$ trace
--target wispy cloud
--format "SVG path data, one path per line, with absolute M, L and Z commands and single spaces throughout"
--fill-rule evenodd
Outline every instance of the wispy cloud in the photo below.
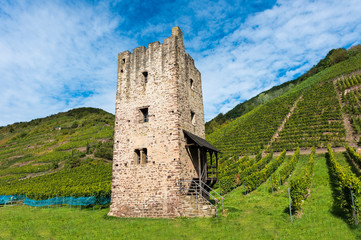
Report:
M 360 43 L 361 27 L 361 4 L 358 0 L 338 1 L 307 1 L 303 0 L 285 1 L 238 1 L 226 0 L 208 1 L 204 0 L 192 1 L 159 1 L 159 5 L 151 2 L 138 0 L 124 0 L 113 2 L 94 2 L 78 1 L 67 3 L 59 1 L 3 1 L 0 6 L 0 95 L 0 126 L 19 121 L 26 121 L 76 107 L 85 106 L 98 107 L 114 113 L 117 63 L 117 53 L 156 41 L 160 41 L 169 36 L 171 27 L 179 25 L 183 31 L 186 49 L 193 57 L 202 74 L 205 116 L 208 121 L 220 112 L 225 112 L 240 102 L 250 98 L 260 92 L 280 83 L 290 80 L 303 73 L 314 64 L 331 49 Z
M 220 112 L 226 112 L 236 105 L 241 100 L 245 100 L 273 86 L 295 78 L 306 71 L 315 64 L 333 48 L 348 46 L 361 43 L 361 14 L 361 2 L 352 0 L 348 1 L 306 1 L 302 0 L 290 1 L 280 0 L 272 8 L 248 17 L 234 32 L 226 36 L 221 40 L 219 45 L 203 58 L 198 59 L 198 65 L 203 75 L 203 84 L 206 119 L 210 119 Z
M 101 107 L 109 111 L 114 111 L 114 102 L 103 102 L 102 98 L 108 99 L 108 95 L 115 96 L 117 53 L 120 49 L 128 48 L 130 44 L 129 38 L 125 36 L 116 36 L 116 29 L 124 19 L 113 15 L 105 5 L 90 6 L 85 4 L 69 5 L 51 2 L 36 2 L 28 5 L 22 2 L 1 4 L 0 21 L 0 66 L 1 84 L 0 93 L 2 97 L 0 104 L 1 113 L 0 120 L 0 125 L 18 121 L 29 120 L 72 108 L 87 105 L 89 101 L 93 101 L 92 106 Z M 90 100 L 95 98 L 99 101 Z

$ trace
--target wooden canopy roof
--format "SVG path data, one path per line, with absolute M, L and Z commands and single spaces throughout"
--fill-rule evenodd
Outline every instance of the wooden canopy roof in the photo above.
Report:
M 185 130 L 183 130 L 184 134 L 191 139 L 200 147 L 201 147 L 205 148 L 214 152 L 220 152 L 217 148 L 212 145 L 204 139 L 193 134 Z

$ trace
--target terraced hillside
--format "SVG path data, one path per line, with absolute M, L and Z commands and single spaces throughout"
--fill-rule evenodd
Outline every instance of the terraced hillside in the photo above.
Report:
M 337 88 L 339 96 L 339 100 L 342 107 L 343 116 L 345 125 L 348 131 L 348 135 L 347 142 L 352 145 L 355 141 L 359 145 L 361 145 L 360 136 L 361 138 L 361 73 L 357 72 L 358 73 L 343 76 L 335 80 L 334 83 Z
M 305 73 L 296 79 L 289 81 L 277 86 L 275 86 L 268 90 L 263 92 L 252 98 L 246 101 L 239 104 L 225 114 L 221 113 L 211 120 L 206 123 L 206 134 L 210 134 L 226 124 L 230 121 L 241 116 L 246 113 L 263 104 L 275 98 L 280 96 L 297 85 L 301 83 L 305 80 L 326 69 L 338 63 L 349 59 L 361 52 L 361 45 L 355 45 L 347 50 L 343 48 L 333 49 L 328 53 L 324 59 L 320 60 L 318 64 L 314 66 L 309 70 Z
M 298 145 L 301 148 L 326 147 L 329 142 L 333 147 L 342 146 L 346 143 L 347 133 L 338 94 L 338 90 L 333 83 L 338 78 L 343 75 L 354 74 L 361 69 L 361 53 L 324 70 L 305 80 L 301 83 L 280 96 L 264 104 L 257 107 L 251 111 L 232 121 L 210 134 L 206 138 L 226 155 L 237 155 L 256 154 L 260 149 L 265 148 L 269 151 L 295 150 Z M 353 95 L 352 91 L 357 91 L 359 86 L 356 82 L 351 86 L 343 91 L 351 92 L 347 99 L 348 94 L 343 94 L 343 98 L 344 113 L 349 107 L 350 103 L 344 101 L 355 101 L 351 104 L 358 104 L 358 100 L 356 92 L 351 100 L 347 100 Z M 354 115 L 351 121 L 356 126 L 359 118 Z M 352 110 L 356 111 L 355 106 Z M 224 158 L 226 162 L 228 158 Z
M 326 147 L 328 142 L 332 142 L 334 147 L 342 146 L 345 142 L 346 133 L 341 112 L 341 108 L 337 98 L 337 94 L 332 81 L 326 81 L 324 82 L 316 83 L 309 89 L 304 92 L 294 111 L 289 118 L 273 144 L 270 146 L 276 151 L 280 151 L 284 149 L 290 150 L 294 149 L 298 146 L 302 148 L 321 147 Z
M 0 128 L 0 195 L 13 194 L 24 194 L 41 198 L 52 196 L 77 196 L 110 195 L 113 125 L 115 116 L 100 109 L 88 108 L 81 108 L 40 119 L 36 119 L 27 123 L 18 123 Z

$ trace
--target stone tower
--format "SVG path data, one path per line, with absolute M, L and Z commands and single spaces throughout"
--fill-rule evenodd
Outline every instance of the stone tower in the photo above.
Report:
M 174 217 L 191 215 L 190 207 L 180 190 L 179 185 L 181 180 L 203 179 L 207 182 L 208 174 L 203 173 L 207 170 L 206 152 L 213 153 L 218 151 L 204 140 L 205 134 L 203 102 L 202 98 L 201 75 L 194 65 L 194 61 L 185 51 L 182 33 L 179 27 L 173 27 L 171 36 L 165 39 L 163 44 L 156 42 L 150 43 L 146 49 L 144 46 L 133 49 L 133 53 L 126 51 L 118 54 L 118 67 L 114 142 L 113 165 L 112 197 L 109 215 L 121 217 Z

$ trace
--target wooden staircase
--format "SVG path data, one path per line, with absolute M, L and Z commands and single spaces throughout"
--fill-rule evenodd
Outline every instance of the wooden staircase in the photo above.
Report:
M 194 195 L 198 192 L 197 191 L 199 192 L 199 190 L 197 186 L 199 182 L 199 178 L 193 178 L 191 182 L 187 192 L 186 194 L 189 195 Z M 204 183 L 207 185 L 201 186 L 207 191 L 209 192 L 213 189 L 211 189 L 215 184 L 217 182 L 215 178 L 213 179 L 207 179 Z
M 216 216 L 217 216 L 217 208 L 219 203 L 222 202 L 222 213 L 223 211 L 223 197 L 213 190 L 212 187 L 216 182 L 215 179 L 209 179 L 205 182 L 199 180 L 199 178 L 194 178 L 191 180 L 183 180 L 179 181 L 179 189 L 182 194 L 188 197 L 189 201 L 192 201 L 196 203 L 196 209 L 198 210 L 205 209 L 203 210 L 209 209 L 213 209 Z

